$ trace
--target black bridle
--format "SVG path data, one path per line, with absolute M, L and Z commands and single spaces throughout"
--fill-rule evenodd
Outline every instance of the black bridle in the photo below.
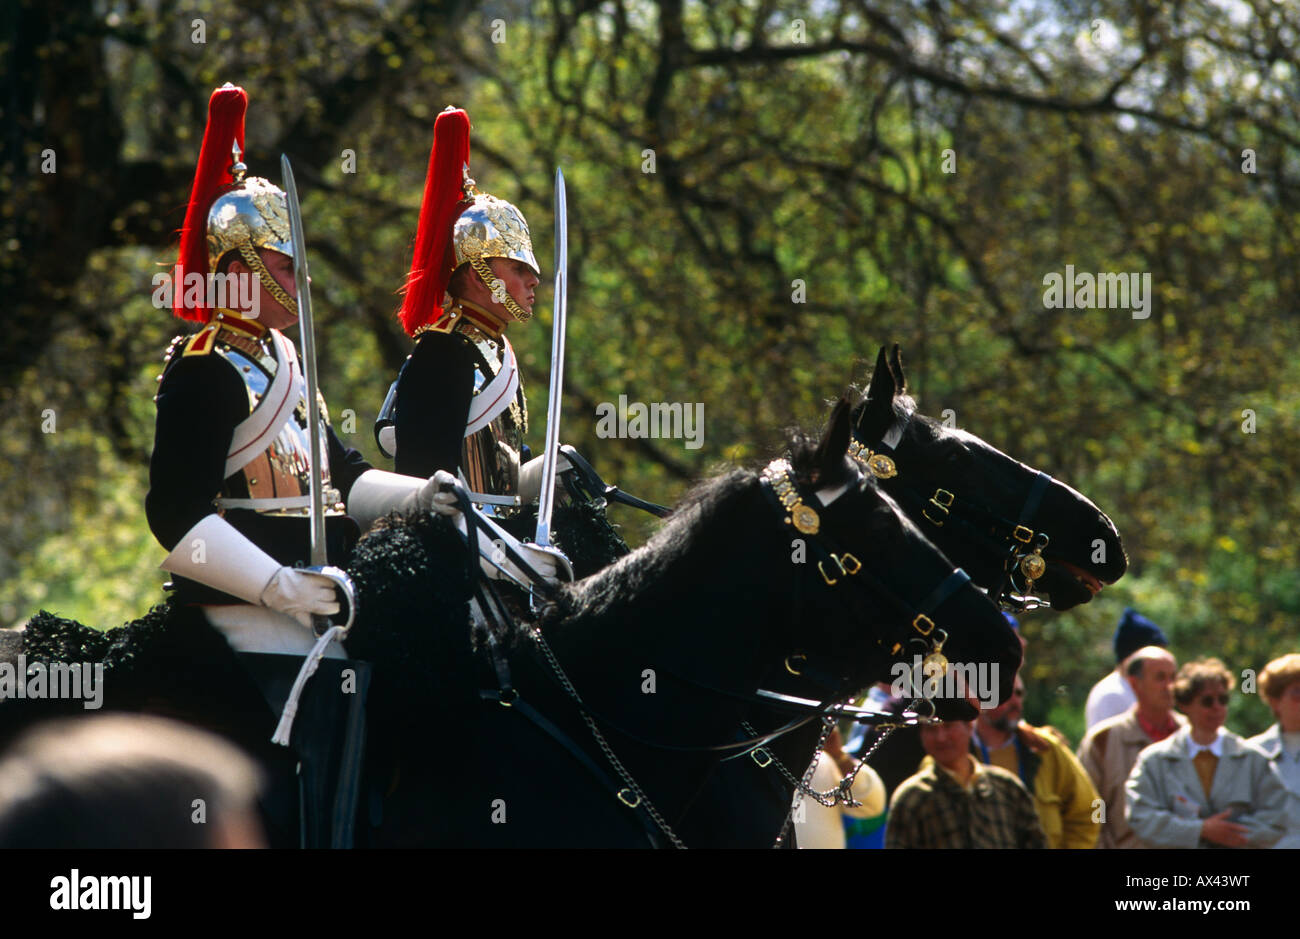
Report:
M 514 686 L 506 657 L 493 638 L 491 625 L 481 622 L 486 627 L 487 645 L 498 688 L 481 690 L 481 698 L 515 710 L 560 744 L 608 791 L 633 812 L 653 842 L 661 832 L 677 847 L 682 844 L 620 763 L 595 725 L 597 721 L 646 747 L 682 752 L 732 752 L 736 755 L 764 753 L 761 748 L 818 718 L 823 722 L 823 736 L 834 720 L 847 717 L 863 724 L 904 724 L 928 721 L 933 714 L 891 715 L 848 706 L 842 680 L 829 678 L 834 696 L 820 702 L 760 689 L 756 694 L 729 692 L 668 671 L 680 680 L 735 698 L 802 714 L 768 733 L 716 745 L 686 747 L 655 743 L 633 735 L 590 708 L 578 695 L 538 629 L 530 630 L 557 684 L 578 709 L 619 777 L 617 781 L 561 728 L 526 702 Z M 876 640 L 880 646 L 893 639 L 890 656 L 897 656 L 910 645 L 920 644 L 927 664 L 947 665 L 941 651 L 949 635 L 934 622 L 940 608 L 970 580 L 963 570 L 953 570 L 921 600 L 913 604 L 867 570 L 851 552 L 842 549 L 827 535 L 816 537 L 821 526 L 817 510 L 805 503 L 788 462 L 781 460 L 770 463 L 761 478 L 761 488 L 788 523 L 805 533 L 823 585 L 829 590 L 846 583 L 842 590 L 867 590 L 902 613 L 906 624 L 896 621 L 892 635 Z M 462 486 L 456 485 L 457 500 L 466 519 L 467 571 L 474 584 L 477 620 L 509 617 L 503 605 L 479 574 L 476 530 L 483 524 Z M 785 658 L 785 668 L 793 674 L 818 678 L 820 674 L 805 654 L 794 652 Z M 506 555 L 529 577 L 536 575 L 525 560 L 505 544 Z M 554 589 L 545 584 L 541 591 L 548 600 L 556 600 Z M 807 497 L 819 508 L 825 508 L 815 494 Z
M 892 608 L 891 614 L 884 618 L 892 625 L 884 638 L 876 639 L 879 645 L 891 642 L 890 657 L 896 657 L 909 645 L 919 642 L 925 647 L 926 655 L 941 659 L 948 632 L 936 627 L 937 610 L 971 580 L 964 570 L 957 567 L 917 602 L 900 596 L 896 588 L 877 577 L 847 550 L 839 550 L 839 545 L 821 528 L 818 510 L 826 508 L 815 494 L 802 494 L 788 461 L 777 460 L 768 465 L 761 477 L 763 491 L 782 515 L 785 531 L 796 530 L 814 559 L 822 582 L 832 590 L 845 584 L 834 596 L 849 602 L 843 591 L 861 590 Z M 807 676 L 829 688 L 842 685 L 842 681 L 818 672 L 800 652 L 788 657 L 785 666 L 791 674 Z M 790 661 L 801 657 L 803 661 Z
M 1034 584 L 1046 572 L 1046 562 L 1042 555 L 1049 542 L 1048 533 L 1034 529 L 1034 520 L 1053 478 L 1038 470 L 1014 521 L 1009 519 L 974 499 L 964 496 L 959 501 L 952 484 L 937 480 L 926 472 L 926 459 L 904 452 L 901 424 L 896 426 L 871 447 L 862 442 L 858 427 L 854 427 L 849 449 L 850 455 L 872 474 L 907 510 L 912 518 L 921 518 L 938 529 L 950 525 L 961 530 L 969 538 L 983 544 L 994 554 L 1004 554 L 1003 572 L 996 586 L 987 593 L 1000 609 L 1025 612 L 1050 606 L 1050 602 L 1033 594 Z M 908 465 L 906 475 L 899 470 L 899 458 Z

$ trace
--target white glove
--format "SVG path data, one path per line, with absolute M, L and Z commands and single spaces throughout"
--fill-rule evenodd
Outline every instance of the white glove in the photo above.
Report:
M 542 479 L 544 456 L 538 456 L 523 465 L 520 471 L 518 491 L 522 504 L 527 505 L 539 499 Z M 560 454 L 557 460 L 556 474 L 558 480 L 558 475 L 572 468 L 570 463 L 564 455 Z
M 161 565 L 163 570 L 180 575 L 241 599 L 251 604 L 265 606 L 291 616 L 311 630 L 311 613 L 337 613 L 339 609 L 332 583 L 328 578 L 283 566 L 217 514 L 209 514 L 199 521 L 184 535 Z
M 493 579 L 504 579 L 501 567 L 519 581 L 527 583 L 529 579 L 507 556 L 498 542 L 508 540 L 510 545 L 535 571 L 553 585 L 563 579 L 569 581 L 574 579 L 571 565 L 566 557 L 556 549 L 521 543 L 504 531 L 488 532 L 479 527 L 478 534 L 481 553 L 481 566 L 487 576 Z M 462 535 L 467 531 L 456 495 L 451 489 L 457 482 L 457 478 L 445 470 L 439 470 L 419 489 L 418 496 L 422 508 L 456 520 Z M 541 474 L 539 469 L 535 478 L 539 486 Z M 537 459 L 527 465 L 540 465 Z
M 460 513 L 459 503 L 455 494 L 450 487 L 454 487 L 457 482 L 456 477 L 444 470 L 438 470 L 424 485 L 420 492 L 420 499 L 426 500 L 422 507 L 435 513 L 448 517 L 454 517 Z
M 324 576 L 284 566 L 279 568 L 260 595 L 259 604 L 292 617 L 309 629 L 313 628 L 312 614 L 324 616 L 338 613 L 340 609 L 334 589 L 334 582 Z
M 347 504 L 348 513 L 355 519 L 363 531 L 367 530 L 380 518 L 391 512 L 409 513 L 422 510 L 431 510 L 447 516 L 446 505 L 455 505 L 454 496 L 449 493 L 438 493 L 438 488 L 443 480 L 454 482 L 455 478 L 441 470 L 428 480 L 372 469 L 361 475 L 354 483 L 349 493 Z
M 510 545 L 528 564 L 550 584 L 555 585 L 562 580 L 571 582 L 574 578 L 571 565 L 567 558 L 555 548 L 545 548 L 532 544 L 525 544 L 510 538 Z M 505 579 L 506 575 L 499 569 L 498 565 L 519 581 L 526 584 L 530 579 L 508 558 L 498 542 L 490 539 L 487 533 L 479 531 L 480 543 L 487 555 L 480 561 L 485 574 L 491 579 Z M 488 557 L 495 561 L 495 566 L 489 561 Z
M 376 520 L 391 511 L 407 512 L 425 510 L 453 519 L 463 536 L 468 530 L 452 487 L 457 483 L 456 477 L 441 469 L 427 480 L 371 469 L 355 481 L 348 497 L 347 511 L 365 531 Z M 481 566 L 488 578 L 499 579 L 506 577 L 498 567 L 505 568 L 510 575 L 525 583 L 529 580 L 507 557 L 504 551 L 494 542 L 498 539 L 508 542 L 540 575 L 553 584 L 562 579 L 573 580 L 572 567 L 559 551 L 523 544 L 499 528 L 490 532 L 478 527 Z

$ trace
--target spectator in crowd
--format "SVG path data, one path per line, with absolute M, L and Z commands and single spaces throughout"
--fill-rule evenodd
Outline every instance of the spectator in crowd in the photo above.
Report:
M 1097 843 L 1100 848 L 1139 848 L 1138 837 L 1129 827 L 1126 817 L 1125 783 L 1142 749 L 1173 734 L 1186 721 L 1173 710 L 1173 684 L 1177 669 L 1173 655 L 1163 648 L 1151 646 L 1139 650 L 1129 657 L 1126 674 L 1137 701 L 1125 714 L 1105 719 L 1088 731 L 1079 748 L 1078 757 L 1102 800 L 1102 829 Z
M 920 741 L 927 754 L 919 771 L 897 789 L 890 804 L 885 843 L 886 848 L 1043 848 L 1047 845 L 1031 796 L 1016 777 L 1002 769 L 981 764 L 970 752 L 972 721 L 951 721 L 925 725 L 920 729 Z
M 857 771 L 851 791 L 853 799 L 862 804 L 853 808 L 842 804 L 829 808 L 806 796 L 802 798 L 802 810 L 795 815 L 796 845 L 800 848 L 828 848 L 835 849 L 883 846 L 882 830 L 885 818 L 886 800 L 883 782 L 870 766 L 864 764 Z M 838 727 L 828 737 L 824 753 L 820 754 L 810 785 L 815 791 L 824 792 L 836 788 L 859 762 L 843 751 Z
M 1090 729 L 1104 719 L 1125 713 L 1137 701 L 1126 677 L 1125 667 L 1130 656 L 1139 649 L 1151 646 L 1168 648 L 1168 640 L 1158 626 L 1131 608 L 1126 608 L 1117 626 L 1113 641 L 1113 646 L 1117 664 L 1114 670 L 1096 684 L 1089 693 L 1085 708 L 1086 729 Z
M 1286 835 L 1276 844 L 1277 848 L 1300 848 L 1300 654 L 1293 653 L 1274 660 L 1265 667 L 1259 678 L 1260 689 L 1265 699 L 1277 718 L 1277 722 L 1264 733 L 1248 740 L 1269 756 L 1289 792 Z
M 223 848 L 267 846 L 255 803 L 262 783 L 258 767 L 234 746 L 211 734 L 167 719 L 149 716 L 106 715 L 49 722 L 36 727 L 19 738 L 0 761 L 0 848 Z
M 884 782 L 887 801 L 904 781 L 916 773 L 926 754 L 919 740 L 919 728 L 912 726 L 895 728 L 885 736 L 885 731 L 859 725 L 850 734 L 844 750 L 856 756 L 871 750 L 871 764 Z M 871 689 L 862 703 L 866 707 L 899 717 L 905 712 L 912 699 L 895 695 L 898 686 L 882 681 Z M 1028 646 L 1016 618 L 1005 611 L 1002 615 L 1019 637 L 1023 650 Z
M 1270 847 L 1279 840 L 1284 831 L 1287 790 L 1266 755 L 1224 728 L 1233 676 L 1221 661 L 1212 657 L 1186 664 L 1178 673 L 1174 686 L 1174 700 L 1190 724 L 1143 751 L 1126 783 L 1128 822 L 1144 846 L 1161 848 L 1228 847 Z
M 1018 674 L 1011 699 L 995 708 L 980 711 L 972 741 L 974 750 L 983 763 L 1003 769 L 1017 776 L 1032 796 L 1049 848 L 1094 848 L 1097 842 L 1101 825 L 1095 821 L 1097 793 L 1089 777 L 1072 752 L 1061 741 L 1053 727 L 1035 728 L 1022 720 L 1024 683 Z

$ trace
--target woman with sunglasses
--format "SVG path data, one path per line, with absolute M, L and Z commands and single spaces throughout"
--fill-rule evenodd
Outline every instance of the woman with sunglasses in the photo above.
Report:
M 1143 751 L 1126 783 L 1129 824 L 1147 847 L 1269 847 L 1283 835 L 1287 793 L 1280 777 L 1265 754 L 1224 727 L 1234 676 L 1219 659 L 1211 658 L 1191 662 L 1180 669 L 1174 683 L 1174 702 L 1190 722 L 1176 733 Z

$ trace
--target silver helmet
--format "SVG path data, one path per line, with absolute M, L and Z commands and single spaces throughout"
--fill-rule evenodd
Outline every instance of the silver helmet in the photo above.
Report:
M 241 153 L 237 143 L 232 146 L 233 162 L 230 170 L 233 185 L 214 200 L 208 212 L 207 235 L 209 274 L 215 272 L 222 257 L 231 250 L 237 251 L 246 264 L 254 271 L 269 294 L 294 316 L 298 314 L 296 299 L 279 286 L 257 253 L 257 249 L 270 249 L 292 258 L 294 254 L 285 192 L 263 177 L 244 177 L 247 169 L 241 160 Z
M 522 214 L 514 205 L 489 194 L 477 193 L 471 205 L 463 211 L 454 224 L 453 237 L 456 267 L 474 260 L 501 257 L 525 262 L 540 277 L 540 268 L 535 258 L 527 223 Z

